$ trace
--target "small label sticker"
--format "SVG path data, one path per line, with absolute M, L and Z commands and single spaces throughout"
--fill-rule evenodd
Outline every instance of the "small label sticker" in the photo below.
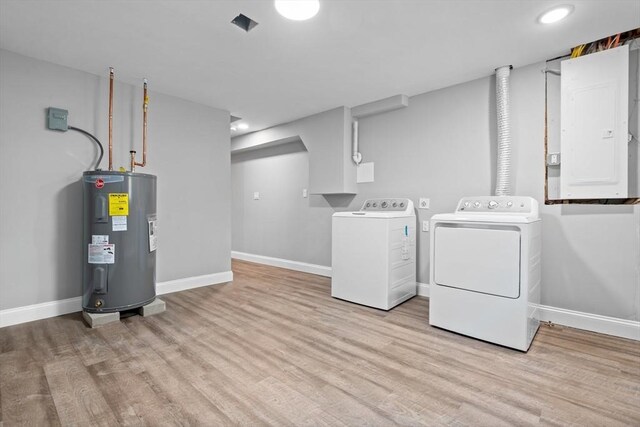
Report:
M 115 264 L 115 244 L 88 244 L 88 264 Z
M 95 187 L 98 189 L 100 189 L 104 187 L 104 180 L 100 178 L 99 178 L 95 180 Z
M 152 252 L 157 249 L 157 219 L 155 215 L 148 217 L 149 244 L 149 251 Z
M 109 236 L 107 235 L 92 235 L 92 244 L 96 245 L 103 244 L 108 244 L 109 242 Z
M 112 231 L 127 231 L 127 216 L 112 216 Z
M 109 216 L 127 216 L 129 212 L 129 202 L 128 193 L 109 193 Z

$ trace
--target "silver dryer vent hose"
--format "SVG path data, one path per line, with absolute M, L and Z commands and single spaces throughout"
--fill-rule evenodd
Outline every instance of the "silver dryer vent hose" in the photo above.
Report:
M 495 195 L 499 196 L 510 195 L 511 191 L 510 168 L 511 170 L 511 136 L 509 110 L 509 79 L 511 66 L 504 66 L 496 69 L 496 94 L 498 153 L 496 186 Z

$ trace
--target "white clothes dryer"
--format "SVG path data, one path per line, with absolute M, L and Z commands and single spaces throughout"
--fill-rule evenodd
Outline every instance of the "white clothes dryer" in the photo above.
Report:
M 540 301 L 541 267 L 541 224 L 537 201 L 529 197 L 496 196 L 492 197 L 469 197 L 461 199 L 454 213 L 434 215 L 431 220 L 430 253 L 430 288 L 429 321 L 431 325 L 483 340 L 523 351 L 527 351 L 539 327 L 538 305 Z
M 416 295 L 416 219 L 412 200 L 399 198 L 366 200 L 359 211 L 335 213 L 332 218 L 332 276 L 331 293 L 333 297 L 376 308 L 388 310 Z

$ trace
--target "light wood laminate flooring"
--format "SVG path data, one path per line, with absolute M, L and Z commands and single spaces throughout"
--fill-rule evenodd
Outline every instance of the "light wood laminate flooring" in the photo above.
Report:
M 92 331 L 83 324 L 79 313 L 0 329 L 0 425 L 17 425 L 279 425 L 449 425 L 453 426 L 556 425 L 640 426 L 640 342 L 561 327 L 542 326 L 528 353 L 522 353 L 428 326 L 428 299 L 417 297 L 388 312 L 373 309 L 330 298 L 329 278 L 234 260 L 234 282 L 165 295 L 167 312 L 147 318 L 135 316 Z

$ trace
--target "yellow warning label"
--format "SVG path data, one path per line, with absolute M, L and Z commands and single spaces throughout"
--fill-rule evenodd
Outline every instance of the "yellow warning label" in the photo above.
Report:
M 128 193 L 109 193 L 109 216 L 127 216 L 129 212 L 129 204 Z

